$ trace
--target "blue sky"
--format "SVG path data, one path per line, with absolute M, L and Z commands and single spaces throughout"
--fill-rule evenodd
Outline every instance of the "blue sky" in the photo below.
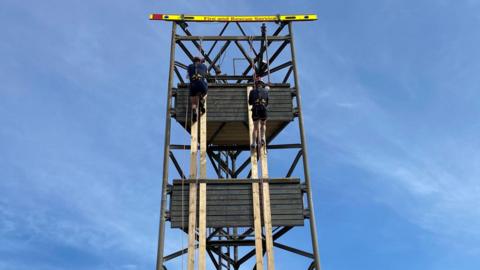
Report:
M 318 13 L 320 21 L 296 25 L 296 42 L 311 164 L 322 264 L 324 269 L 392 269 L 471 270 L 480 268 L 480 94 L 480 0 L 367 0 L 279 1 L 274 5 L 269 1 L 126 1 L 24 1 L 2 0 L 0 4 L 0 194 L 0 270 L 38 269 L 150 269 L 154 268 L 161 181 L 165 95 L 169 44 L 169 25 L 147 21 L 150 12 L 230 14 Z M 308 248 L 308 237 L 296 230 L 289 241 Z M 295 269 L 295 260 L 287 260 L 280 251 L 278 269 Z M 179 233 L 166 247 L 172 250 L 181 237 Z M 178 264 L 168 269 L 180 269 Z

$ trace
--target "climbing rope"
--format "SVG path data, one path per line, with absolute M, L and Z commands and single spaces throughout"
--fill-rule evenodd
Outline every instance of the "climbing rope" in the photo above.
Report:
M 250 62 L 253 72 L 253 82 L 255 82 L 256 72 L 254 61 L 254 58 L 252 57 L 250 58 Z M 248 41 L 249 42 L 250 54 L 253 54 L 254 49 L 253 48 L 253 37 L 251 36 L 249 36 Z
M 264 31 L 265 41 L 265 51 L 267 66 L 267 71 L 268 77 L 267 75 L 268 81 L 268 86 L 270 87 L 271 82 L 270 65 L 269 67 L 270 61 L 270 60 L 268 52 L 268 40 L 266 32 L 266 26 L 265 29 L 265 33 Z M 266 145 L 265 145 L 264 152 L 265 155 L 267 153 L 267 149 Z M 266 137 L 265 139 L 265 144 L 266 144 Z M 262 134 L 265 136 L 266 136 L 266 134 Z M 259 132 L 260 134 L 263 132 Z M 262 136 L 262 140 L 264 139 Z M 264 133 L 266 133 L 266 130 L 265 131 Z M 264 128 L 266 129 L 266 127 Z
M 222 67 L 225 58 L 227 54 L 227 51 L 229 50 L 225 50 L 222 54 L 221 58 L 218 64 L 218 67 L 221 71 L 221 65 Z
M 265 45 L 266 62 L 267 64 L 268 84 L 269 86 L 271 82 L 270 75 L 270 68 L 269 64 L 270 60 L 268 53 L 268 39 L 266 33 L 266 26 L 265 29 L 265 42 L 264 47 Z
M 252 77 L 253 75 L 253 84 L 255 88 L 256 76 L 257 76 L 256 71 L 254 59 L 254 57 L 251 57 L 251 61 L 250 61 L 253 72 Z M 253 36 L 249 36 L 248 42 L 249 40 L 250 53 L 251 55 L 254 54 L 253 41 Z M 257 134 L 257 141 L 255 142 L 257 145 L 257 146 L 259 145 L 259 134 Z M 258 147 L 257 147 L 257 159 L 258 161 L 259 154 Z M 254 124 L 254 130 L 255 128 L 255 122 Z M 253 138 L 253 133 L 252 136 Z
M 203 55 L 201 56 L 205 58 L 205 56 L 203 48 L 203 38 L 200 38 L 200 44 L 199 44 L 200 46 L 199 51 L 200 49 L 200 54 Z

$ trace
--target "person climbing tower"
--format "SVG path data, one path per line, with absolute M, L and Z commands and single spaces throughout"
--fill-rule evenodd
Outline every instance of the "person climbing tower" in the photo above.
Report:
M 204 60 L 197 56 L 193 58 L 193 63 L 188 66 L 188 77 L 190 81 L 190 99 L 192 111 L 192 120 L 194 123 L 197 119 L 197 106 L 200 105 L 200 110 L 201 114 L 205 113 L 204 103 L 208 90 L 208 85 L 206 79 L 208 72 L 207 67 L 204 63 L 203 64 Z
M 267 116 L 267 110 L 269 99 L 268 91 L 270 86 L 266 86 L 259 76 L 255 77 L 254 89 L 250 92 L 249 97 L 249 103 L 252 107 L 252 119 L 254 123 L 253 138 L 251 148 L 253 149 L 258 146 L 262 146 L 266 144 L 265 135 Z

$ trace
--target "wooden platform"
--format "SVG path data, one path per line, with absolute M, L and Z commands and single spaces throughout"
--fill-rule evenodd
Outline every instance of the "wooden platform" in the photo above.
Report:
M 211 228 L 224 227 L 253 227 L 252 190 L 252 179 L 238 179 L 236 180 L 213 180 L 207 181 L 207 227 Z M 285 178 L 283 179 L 273 179 L 269 180 L 271 208 L 272 215 L 272 226 L 304 226 L 303 200 L 300 182 L 298 178 Z M 173 185 L 170 202 L 170 219 L 172 228 L 188 228 L 189 185 L 188 181 L 184 182 L 182 193 L 182 180 L 174 180 Z M 183 203 L 183 221 L 182 218 L 182 201 Z
M 246 98 L 246 92 L 244 87 L 225 87 L 213 86 L 209 89 L 208 96 L 208 122 L 207 143 L 215 145 L 249 145 L 248 120 Z M 288 84 L 275 86 L 269 91 L 270 103 L 268 110 L 269 117 L 266 134 L 267 141 L 270 141 L 294 119 L 294 113 L 292 99 L 292 90 Z M 187 85 L 179 85 L 180 87 L 175 89 L 175 99 L 174 108 L 172 113 L 177 122 L 189 131 L 189 118 L 186 119 L 186 113 L 188 97 L 188 90 Z M 187 124 L 185 127 L 185 120 L 187 120 Z

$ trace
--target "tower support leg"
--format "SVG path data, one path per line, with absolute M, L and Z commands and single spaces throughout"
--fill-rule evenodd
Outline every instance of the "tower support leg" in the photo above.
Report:
M 160 212 L 160 220 L 158 238 L 157 255 L 157 259 L 156 270 L 163 270 L 164 256 L 165 228 L 166 217 L 167 197 L 168 175 L 170 144 L 170 139 L 171 123 L 170 112 L 172 96 L 172 92 L 171 90 L 173 85 L 174 71 L 175 52 L 176 42 L 175 35 L 176 37 L 176 24 L 174 21 L 172 24 L 171 40 L 170 59 L 170 68 L 168 82 L 167 101 L 165 123 L 164 157 L 163 162 L 162 189 Z
M 303 113 L 302 111 L 300 91 L 298 81 L 298 76 L 295 53 L 294 40 L 293 33 L 292 24 L 290 21 L 288 24 L 288 28 L 291 41 L 291 53 L 295 87 L 297 92 L 296 95 L 297 106 L 299 113 L 298 119 L 299 119 L 300 136 L 302 148 L 304 174 L 307 190 L 307 201 L 310 213 L 310 217 L 309 224 L 310 222 L 311 239 L 315 262 L 314 263 L 316 270 L 321 270 L 320 262 L 320 258 L 318 244 L 318 239 L 317 234 L 315 217 L 311 185 L 310 179 L 307 146 L 304 130 Z

